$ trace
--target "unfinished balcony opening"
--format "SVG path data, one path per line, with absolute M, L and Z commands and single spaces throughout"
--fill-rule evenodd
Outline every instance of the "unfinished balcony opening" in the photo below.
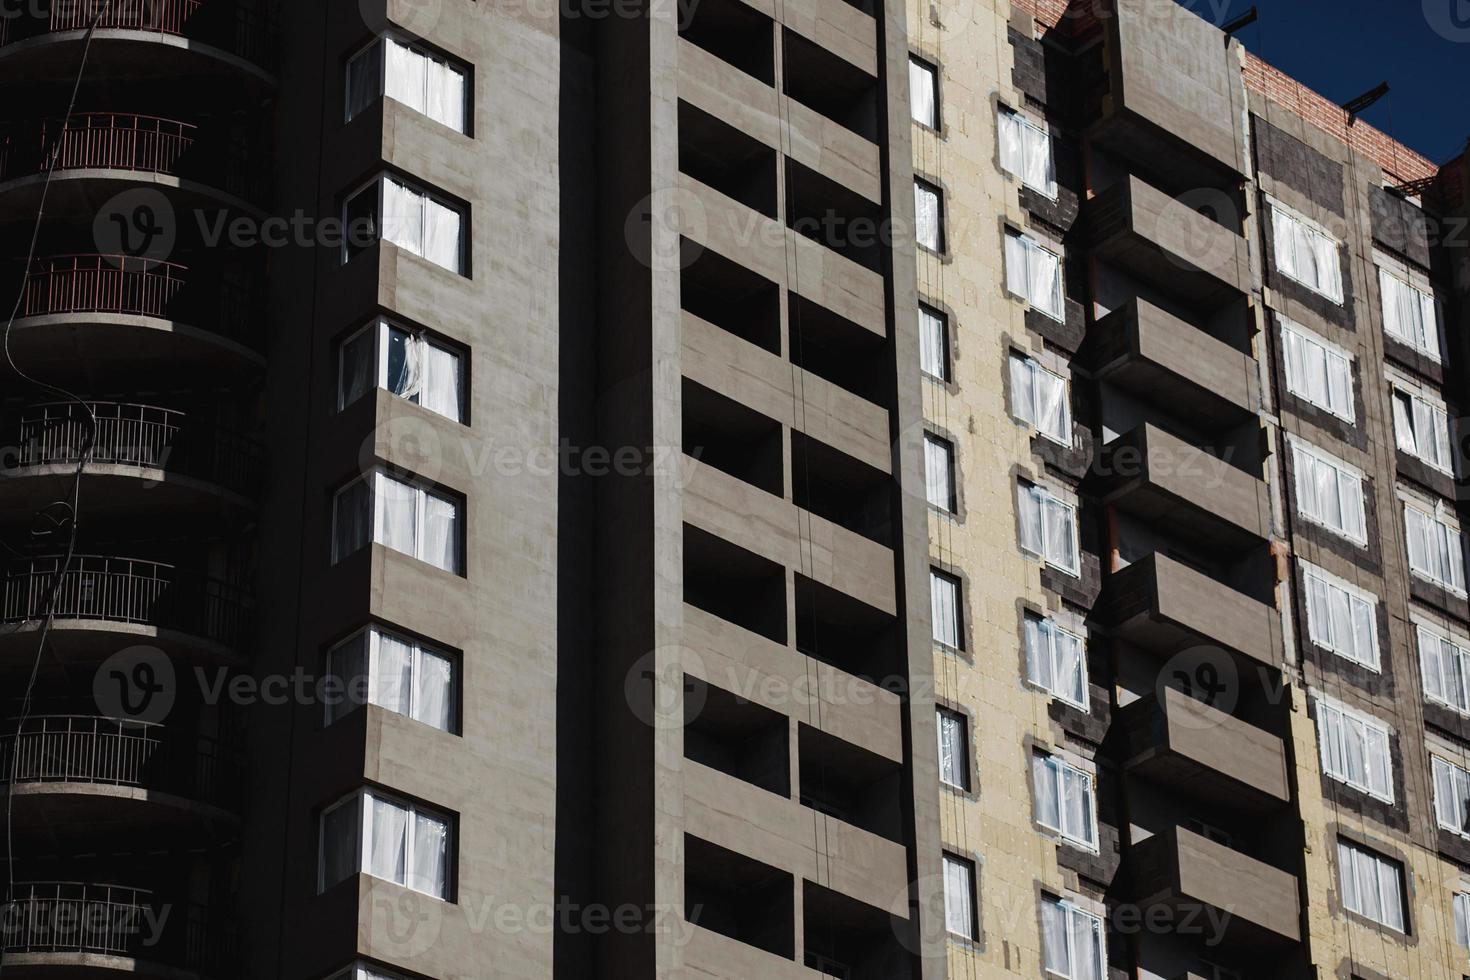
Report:
M 800 507 L 886 547 L 892 547 L 892 483 L 888 474 L 793 429 L 791 436 L 791 446 L 793 501 Z
M 900 691 L 905 683 L 906 673 L 900 652 L 898 622 L 893 616 L 798 573 L 795 578 L 795 599 L 796 641 L 800 652 L 885 688 Z
M 685 311 L 727 331 L 774 354 L 781 355 L 780 290 L 775 283 L 704 246 L 685 238 L 681 242 L 681 305 Z
M 805 966 L 823 976 L 848 980 L 905 980 L 913 975 L 911 956 L 898 940 L 910 924 L 887 912 L 810 881 L 803 881 L 803 925 Z
M 784 496 L 782 427 L 779 423 L 711 389 L 686 379 L 683 383 L 683 452 L 694 460 L 693 465 L 708 465 L 779 497 Z
M 803 724 L 799 730 L 798 747 L 801 803 L 805 806 L 894 842 L 902 843 L 901 765 L 836 737 Z
M 776 151 L 717 118 L 681 100 L 679 104 L 679 168 L 682 173 L 771 218 L 776 218 Z
M 686 758 L 789 799 L 790 795 L 789 726 L 785 716 L 697 678 L 686 677 L 684 748 Z
M 791 30 L 782 28 L 784 89 L 786 95 L 840 124 L 872 142 L 878 142 L 877 82 L 874 77 L 851 63 Z
M 794 959 L 794 879 L 791 874 L 688 834 L 684 838 L 684 895 L 686 920 L 696 925 L 781 957 Z
M 689 524 L 684 524 L 684 601 L 713 615 L 779 643 L 787 643 L 785 571 L 781 566 Z
M 880 205 L 788 157 L 786 161 L 786 219 L 789 226 L 800 234 L 875 272 L 882 272 L 890 232 Z
M 825 307 L 794 293 L 789 293 L 788 305 L 791 359 L 794 364 L 875 404 L 885 406 L 890 403 L 891 372 L 885 338 L 831 311 Z
M 774 69 L 773 20 L 740 0 L 679 0 L 680 36 L 768 85 L 774 84 Z

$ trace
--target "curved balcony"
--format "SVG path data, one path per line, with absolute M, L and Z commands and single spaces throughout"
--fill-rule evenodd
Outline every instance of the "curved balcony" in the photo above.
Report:
M 168 513 L 176 517 L 234 515 L 247 508 L 258 487 L 262 456 L 258 444 L 230 430 L 174 410 L 146 405 L 96 401 L 34 405 L 2 423 L 0 439 L 8 448 L 0 469 L 0 513 L 11 507 L 20 513 L 29 501 L 63 499 L 84 455 L 89 512 L 96 521 L 142 513 Z
M 60 380 L 73 377 L 129 379 L 136 388 L 139 379 L 160 373 L 174 377 L 183 370 L 198 378 L 237 379 L 239 372 L 258 368 L 262 360 L 255 348 L 259 318 L 250 288 L 230 276 L 202 274 L 184 265 L 123 255 L 79 254 L 51 256 L 37 261 L 26 277 L 20 312 L 12 331 L 11 350 L 32 372 Z
M 0 62 L 20 76 L 43 82 L 69 79 L 76 60 L 60 48 L 81 47 L 92 28 L 88 65 L 100 75 L 114 80 L 201 77 L 223 77 L 255 87 L 271 86 L 277 40 L 273 23 L 254 5 L 236 0 L 131 0 L 122 3 L 105 0 L 35 0 L 24 5 L 23 15 L 0 18 Z
M 170 980 L 209 975 L 227 975 L 232 950 L 227 936 L 213 927 L 206 910 L 196 904 L 181 904 L 163 899 L 146 889 L 106 884 L 67 882 L 17 882 L 0 941 L 7 973 L 14 971 L 17 976 L 55 976 L 96 977 L 118 974 Z
M 134 642 L 154 644 L 173 656 L 236 663 L 248 636 L 250 602 L 244 591 L 224 582 L 160 562 L 119 557 L 76 555 L 67 564 L 61 555 L 16 560 L 7 564 L 0 600 L 0 621 L 18 627 L 0 634 L 0 661 L 33 655 L 35 637 L 48 608 L 48 596 L 54 585 L 55 595 L 49 604 L 52 617 L 50 643 L 58 656 L 67 660 L 97 661 Z
M 238 208 L 263 199 L 264 179 L 243 151 L 230 147 L 229 133 L 167 118 L 129 113 L 99 112 L 73 114 L 69 120 L 51 119 L 12 124 L 0 132 L 0 203 L 23 210 L 35 208 L 50 169 L 52 178 L 47 193 L 48 211 L 95 213 L 97 203 L 118 191 L 103 184 L 121 182 L 155 187 L 176 199 L 181 209 L 221 204 Z
M 146 835 L 173 835 L 234 825 L 240 804 L 238 768 L 218 740 L 173 726 L 94 716 L 49 715 L 29 717 L 17 733 L 15 720 L 7 721 L 0 744 L 0 782 L 9 785 L 16 831 L 21 834 L 40 833 L 57 840 L 78 841 L 78 850 L 98 825 L 139 840 Z

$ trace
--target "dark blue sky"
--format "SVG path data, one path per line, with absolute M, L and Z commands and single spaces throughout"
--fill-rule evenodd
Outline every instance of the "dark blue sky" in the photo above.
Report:
M 1344 102 L 1387 80 L 1392 92 L 1362 115 L 1367 121 L 1440 164 L 1461 153 L 1470 134 L 1470 0 L 1178 0 L 1213 23 L 1222 24 L 1257 5 L 1261 19 L 1236 34 L 1249 50 L 1336 102 Z

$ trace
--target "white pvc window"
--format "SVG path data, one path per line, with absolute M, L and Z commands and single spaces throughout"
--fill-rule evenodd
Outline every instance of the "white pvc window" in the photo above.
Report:
M 1465 948 L 1470 949 L 1470 893 L 1458 892 L 1453 897 L 1452 902 L 1455 936 L 1456 943 Z
M 445 653 L 411 639 L 371 626 L 334 647 L 328 653 L 327 674 L 337 679 L 346 696 L 327 706 L 326 723 L 331 724 L 359 706 L 364 701 L 446 731 L 454 731 L 457 681 L 455 660 Z
M 458 422 L 463 422 L 463 367 L 461 354 L 418 331 L 412 331 L 386 320 L 380 320 L 359 331 L 342 343 L 339 353 L 339 409 L 351 404 L 375 386 Z
M 373 237 L 390 242 L 403 249 L 459 274 L 464 273 L 464 215 L 462 209 L 399 179 L 385 175 L 375 180 L 355 194 L 346 204 L 344 220 L 350 235 L 345 258 L 350 259 L 364 248 L 355 231 L 365 220 L 370 223 Z
M 1465 641 L 1434 631 L 1420 625 L 1416 630 L 1421 667 L 1421 673 L 1425 696 L 1430 701 L 1446 706 L 1463 715 L 1470 716 L 1470 650 Z
M 1339 705 L 1319 699 L 1317 703 L 1317 720 L 1319 744 L 1323 769 L 1330 777 L 1386 802 L 1393 803 L 1394 795 L 1389 729 L 1375 720 Z
M 1380 266 L 1379 279 L 1385 332 L 1435 361 L 1440 361 L 1439 316 L 1438 304 L 1432 290 L 1423 289 Z
M 1043 826 L 1058 833 L 1068 841 L 1090 850 L 1097 850 L 1098 838 L 1092 776 L 1052 755 L 1037 752 L 1033 757 L 1033 780 L 1036 820 Z
M 1027 614 L 1024 623 L 1029 682 L 1058 698 L 1084 711 L 1089 710 L 1088 683 L 1086 664 L 1085 642 L 1082 636 L 1062 628 L 1053 620 Z
M 938 733 L 939 773 L 942 783 L 958 789 L 968 791 L 970 787 L 969 773 L 970 769 L 969 756 L 968 725 L 962 714 L 939 706 L 936 710 L 936 720 Z
M 373 542 L 427 562 L 447 571 L 462 574 L 461 542 L 463 517 L 460 503 L 442 494 L 375 470 L 338 491 L 333 505 L 333 563 Z
M 962 649 L 961 584 L 958 578 L 931 567 L 930 574 L 932 628 L 934 642 L 956 649 Z
M 941 192 L 937 187 L 916 178 L 914 186 L 915 230 L 917 244 L 933 252 L 940 253 L 944 251 L 944 234 L 942 214 Z
M 1295 395 L 1349 422 L 1355 419 L 1352 357 L 1296 324 L 1282 320 L 1281 331 L 1287 388 Z
M 1339 304 L 1343 302 L 1343 284 L 1338 242 L 1293 214 L 1273 205 L 1273 236 L 1277 269 L 1295 281 Z
M 967 940 L 975 939 L 975 868 L 973 862 L 946 853 L 943 858 L 944 868 L 944 888 L 947 931 L 951 934 Z
M 440 814 L 370 791 L 359 791 L 324 812 L 320 821 L 319 890 L 323 891 L 354 874 L 364 873 L 443 900 L 449 896 L 450 821 Z
M 1404 897 L 1403 867 L 1398 862 L 1339 838 L 1338 845 L 1339 872 L 1343 904 L 1346 909 L 1400 932 L 1406 932 Z
M 1431 467 L 1444 473 L 1453 475 L 1448 415 L 1444 403 L 1429 398 L 1417 391 L 1395 385 L 1391 392 L 1397 448 L 1422 461 Z
M 926 375 L 947 383 L 950 379 L 949 329 L 947 316 L 922 304 L 919 308 L 919 319 L 921 368 Z
M 1020 531 L 1020 545 L 1023 551 L 1068 574 L 1076 575 L 1080 574 L 1080 558 L 1075 506 L 1061 500 L 1040 486 L 1023 482 L 1018 484 L 1018 507 Z
M 1380 669 L 1380 655 L 1376 619 L 1378 598 L 1315 566 L 1302 561 L 1306 591 L 1308 635 L 1313 643 L 1346 659 L 1376 671 Z
M 1061 445 L 1070 446 L 1072 442 L 1071 421 L 1067 379 L 1045 368 L 1032 358 L 1013 353 L 1010 357 L 1010 372 L 1013 416 L 1032 425 L 1045 437 Z
M 1041 919 L 1044 969 L 1050 975 L 1068 980 L 1105 980 L 1106 968 L 1102 919 L 1062 899 L 1043 895 Z
M 954 449 L 952 443 L 936 435 L 924 433 L 924 451 L 927 501 L 932 506 L 951 514 L 956 513 L 957 503 L 955 480 Z
M 1002 106 L 998 111 L 999 158 L 1002 169 L 1021 180 L 1023 184 L 1051 199 L 1058 196 L 1050 133 L 1044 126 L 1037 125 L 1021 114 Z
M 1460 529 L 1439 516 L 1405 501 L 1404 510 L 1409 565 L 1412 572 L 1419 577 L 1459 595 L 1465 595 L 1465 575 Z
M 1359 545 L 1367 544 L 1367 530 L 1362 473 L 1320 449 L 1295 439 L 1292 444 L 1295 473 L 1295 485 L 1298 511 L 1307 520 L 1329 529 Z
M 1064 321 L 1064 306 L 1060 255 L 1044 247 L 1031 237 L 1008 229 L 1005 234 L 1006 285 L 1009 292 L 1029 302 L 1031 306 L 1058 321 Z
M 465 71 L 443 58 L 435 55 L 420 47 L 392 37 L 384 37 L 372 43 L 349 62 L 347 74 L 347 116 L 349 120 L 385 95 L 461 133 L 466 133 L 467 77 Z
M 909 73 L 911 116 L 914 121 L 933 129 L 939 129 L 939 108 L 938 75 L 936 68 L 931 64 L 911 56 L 909 63 Z
M 1465 837 L 1470 837 L 1470 772 L 1437 756 L 1431 756 L 1434 790 L 1434 798 L 1436 817 L 1439 826 Z

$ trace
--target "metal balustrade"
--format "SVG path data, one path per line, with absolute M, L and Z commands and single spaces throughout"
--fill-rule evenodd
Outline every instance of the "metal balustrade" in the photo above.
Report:
M 52 611 L 57 620 L 93 620 L 142 625 L 178 631 L 234 647 L 244 642 L 249 603 L 243 591 L 223 582 L 158 562 L 128 558 L 74 555 L 57 582 Z M 46 610 L 46 598 L 64 558 L 48 556 L 8 563 L 0 601 L 0 621 L 15 623 L 41 620 Z
M 268 67 L 277 40 L 274 25 L 251 5 L 234 0 L 37 0 L 30 15 L 0 17 L 0 46 L 38 36 L 91 29 L 137 31 L 184 38 L 205 42 Z
M 122 113 L 78 113 L 68 121 L 49 119 L 34 124 L 9 126 L 0 138 L 0 179 L 10 179 L 46 171 L 54 159 L 54 170 L 115 169 L 160 174 L 179 174 L 179 162 L 196 141 L 196 127 L 188 123 L 151 116 Z

